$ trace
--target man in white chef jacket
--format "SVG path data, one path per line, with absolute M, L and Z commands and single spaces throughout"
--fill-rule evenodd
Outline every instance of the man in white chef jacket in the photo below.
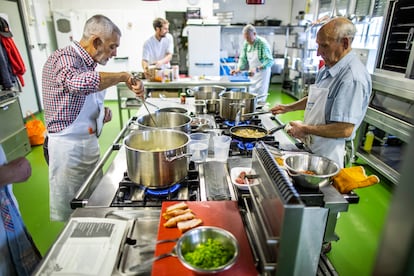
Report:
M 149 69 L 151 65 L 158 69 L 167 69 L 171 67 L 170 62 L 172 58 L 174 51 L 174 41 L 172 36 L 169 32 L 169 23 L 166 19 L 160 18 L 156 18 L 153 22 L 153 26 L 155 33 L 145 41 L 143 47 L 142 62 L 142 67 L 147 78 L 149 78 Z
M 318 45 L 317 54 L 323 58 L 325 65 L 318 73 L 315 84 L 310 86 L 309 95 L 293 103 L 285 105 L 277 105 L 271 109 L 273 115 L 298 110 L 305 110 L 303 122 L 299 121 L 290 122 L 287 128 L 290 135 L 303 140 L 314 154 L 322 155 L 336 162 L 340 167 L 344 167 L 345 143 L 352 140 L 365 115 L 369 102 L 372 87 L 370 75 L 364 65 L 352 49 L 351 45 L 356 32 L 356 28 L 351 21 L 343 17 L 337 17 L 329 21 L 321 27 L 317 34 L 316 41 Z
M 123 81 L 138 97 L 143 97 L 144 89 L 141 81 L 135 81 L 132 75 L 127 72 L 99 72 L 94 70 L 98 64 L 105 65 L 109 59 L 115 56 L 120 43 L 121 31 L 110 19 L 102 15 L 95 15 L 88 19 L 85 25 L 83 35 L 79 42 L 75 41 L 70 45 L 64 48 L 56 50 L 48 59 L 43 67 L 42 82 L 42 88 L 45 117 L 48 132 L 47 147 L 49 159 L 50 217 L 52 221 L 67 221 L 72 211 L 70 203 L 80 187 L 91 173 L 99 160 L 100 152 L 98 138 L 104 123 L 110 121 L 112 117 L 111 109 L 103 107 L 104 90 Z
M 232 75 L 238 74 L 243 70 L 248 70 L 248 74 L 253 84 L 249 89 L 249 92 L 255 94 L 257 97 L 257 101 L 260 105 L 266 103 L 269 88 L 271 73 L 271 68 L 274 62 L 274 60 L 268 43 L 265 38 L 257 35 L 255 27 L 249 24 L 243 28 L 243 34 L 245 41 L 239 57 L 237 68 L 231 71 Z

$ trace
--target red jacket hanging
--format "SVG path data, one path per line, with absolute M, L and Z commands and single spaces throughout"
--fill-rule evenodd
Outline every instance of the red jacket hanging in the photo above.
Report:
M 26 71 L 25 65 L 21 56 L 16 46 L 12 37 L 4 37 L 0 35 L 1 41 L 6 51 L 9 58 L 9 61 L 11 65 L 13 74 L 15 74 L 19 80 L 22 86 L 24 86 L 24 82 L 23 75 Z

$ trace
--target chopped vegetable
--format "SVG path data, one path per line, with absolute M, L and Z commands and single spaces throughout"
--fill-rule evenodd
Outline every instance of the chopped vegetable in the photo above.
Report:
M 234 255 L 234 249 L 224 247 L 220 241 L 213 239 L 209 238 L 205 243 L 200 244 L 196 247 L 194 251 L 186 253 L 184 256 L 184 259 L 193 266 L 205 269 L 210 269 L 219 267 L 226 264 Z

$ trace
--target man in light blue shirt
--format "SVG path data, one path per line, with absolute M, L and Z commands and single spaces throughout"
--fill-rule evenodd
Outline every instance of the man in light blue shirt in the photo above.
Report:
M 338 17 L 331 20 L 321 27 L 317 34 L 318 55 L 322 57 L 325 63 L 318 74 L 315 85 L 311 85 L 308 96 L 296 102 L 286 105 L 277 105 L 270 110 L 274 115 L 296 110 L 305 110 L 304 121 L 294 121 L 289 123 L 288 134 L 304 141 L 314 154 L 322 155 L 336 162 L 340 167 L 344 167 L 345 142 L 353 138 L 365 115 L 368 106 L 372 88 L 371 77 L 363 64 L 352 50 L 351 46 L 356 30 L 352 22 L 344 17 Z
M 22 182 L 28 179 L 31 174 L 31 167 L 29 161 L 23 157 L 18 158 L 7 163 L 5 154 L 0 144 L 0 257 L 0 275 L 31 275 L 34 270 L 41 259 L 41 256 L 25 226 L 19 211 L 17 202 L 12 191 L 12 182 Z

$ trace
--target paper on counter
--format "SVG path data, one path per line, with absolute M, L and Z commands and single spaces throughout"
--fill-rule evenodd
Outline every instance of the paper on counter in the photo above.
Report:
M 60 237 L 54 245 L 49 253 L 40 269 L 35 275 L 111 275 L 116 263 L 121 243 L 126 233 L 127 225 L 127 221 L 102 218 L 81 217 L 83 218 L 71 218 Z

